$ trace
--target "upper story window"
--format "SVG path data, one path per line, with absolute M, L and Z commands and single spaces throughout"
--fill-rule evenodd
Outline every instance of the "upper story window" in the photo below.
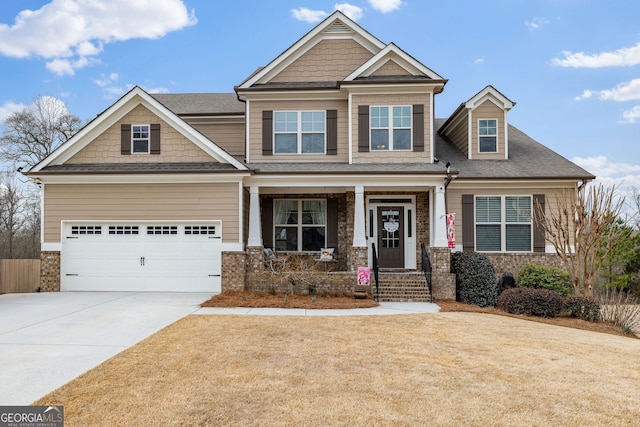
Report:
M 370 138 L 372 151 L 381 150 L 412 150 L 412 144 L 411 138 L 412 132 L 412 113 L 411 106 L 372 106 L 370 112 L 370 128 L 371 134 Z
M 131 144 L 131 152 L 135 154 L 139 153 L 148 154 L 150 151 L 150 125 L 132 125 L 131 128 L 132 141 Z
M 479 148 L 479 152 L 484 153 L 497 153 L 497 120 L 493 119 L 480 119 L 478 122 Z
M 275 249 L 279 251 L 317 251 L 326 246 L 326 200 L 322 199 L 303 200 L 297 199 L 274 200 L 274 227 Z
M 325 130 L 326 124 L 325 115 L 325 111 L 277 111 L 273 113 L 274 133 L 274 154 L 325 154 Z
M 532 198 L 528 196 L 477 196 L 475 202 L 476 251 L 518 251 L 527 252 L 532 250 Z

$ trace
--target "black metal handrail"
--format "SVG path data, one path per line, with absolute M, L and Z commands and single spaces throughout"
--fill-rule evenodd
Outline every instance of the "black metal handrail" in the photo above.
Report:
M 376 302 L 379 302 L 379 297 L 378 276 L 379 269 L 377 252 L 376 250 L 375 243 L 372 243 L 372 256 L 373 270 L 376 289 Z
M 432 289 L 432 267 L 430 259 L 428 250 L 425 244 L 421 242 L 421 246 L 422 260 L 421 258 L 422 266 L 422 270 L 425 275 L 425 277 L 429 290 L 430 302 L 433 302 Z

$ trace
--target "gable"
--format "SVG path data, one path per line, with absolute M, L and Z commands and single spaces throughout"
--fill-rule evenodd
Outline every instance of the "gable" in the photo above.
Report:
M 304 82 L 339 81 L 372 57 L 374 55 L 353 39 L 327 39 L 322 40 L 270 80 L 271 83 L 286 82 Z
M 411 75 L 406 69 L 402 67 L 395 61 L 390 59 L 374 72 L 372 76 L 376 77 L 383 76 L 400 76 Z
M 217 162 L 213 158 L 173 128 L 166 122 L 153 113 L 143 105 L 138 105 L 123 117 L 94 139 L 77 153 L 64 163 L 69 164 L 134 163 L 171 163 L 194 162 Z M 160 154 L 156 155 L 121 155 L 121 126 L 136 124 L 156 124 L 160 124 Z

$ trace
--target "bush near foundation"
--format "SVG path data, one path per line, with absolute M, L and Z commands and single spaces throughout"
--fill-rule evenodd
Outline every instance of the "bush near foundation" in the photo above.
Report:
M 452 257 L 452 271 L 456 274 L 457 292 L 457 299 L 462 302 L 483 307 L 495 306 L 497 301 L 498 294 L 496 277 L 493 265 L 485 255 L 475 252 L 455 252 Z
M 561 313 L 563 306 L 563 300 L 561 296 L 558 292 L 546 289 L 524 288 L 511 288 L 503 291 L 498 300 L 498 308 L 513 314 L 521 314 L 548 318 L 552 318 Z
M 566 297 L 574 292 L 574 290 L 568 273 L 561 269 L 551 266 L 531 264 L 526 264 L 520 271 L 518 277 L 518 286 L 528 288 L 537 288 L 551 290 L 558 292 L 562 297 Z
M 578 318 L 592 322 L 596 321 L 600 319 L 600 305 L 592 299 L 588 297 L 578 296 L 573 295 L 566 298 L 565 297 L 564 306 L 565 311 L 572 317 Z

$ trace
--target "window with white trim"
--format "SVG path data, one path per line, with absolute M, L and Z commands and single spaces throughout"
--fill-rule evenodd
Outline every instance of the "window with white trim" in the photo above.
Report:
M 146 125 L 131 125 L 132 144 L 132 148 L 131 152 L 135 154 L 149 154 L 150 150 L 150 125 L 146 124 Z
M 495 153 L 498 151 L 497 140 L 497 120 L 493 119 L 480 119 L 478 122 L 478 146 L 479 152 L 484 153 Z
M 370 142 L 372 151 L 389 150 L 412 150 L 412 106 L 370 106 Z
M 275 199 L 274 204 L 274 246 L 277 251 L 289 251 L 304 252 L 317 251 L 326 246 L 326 199 Z
M 326 145 L 326 126 L 325 111 L 274 111 L 273 116 L 274 138 L 274 154 L 324 154 Z
M 477 251 L 514 252 L 532 252 L 533 231 L 532 222 L 532 196 L 476 196 L 475 201 L 475 246 Z

